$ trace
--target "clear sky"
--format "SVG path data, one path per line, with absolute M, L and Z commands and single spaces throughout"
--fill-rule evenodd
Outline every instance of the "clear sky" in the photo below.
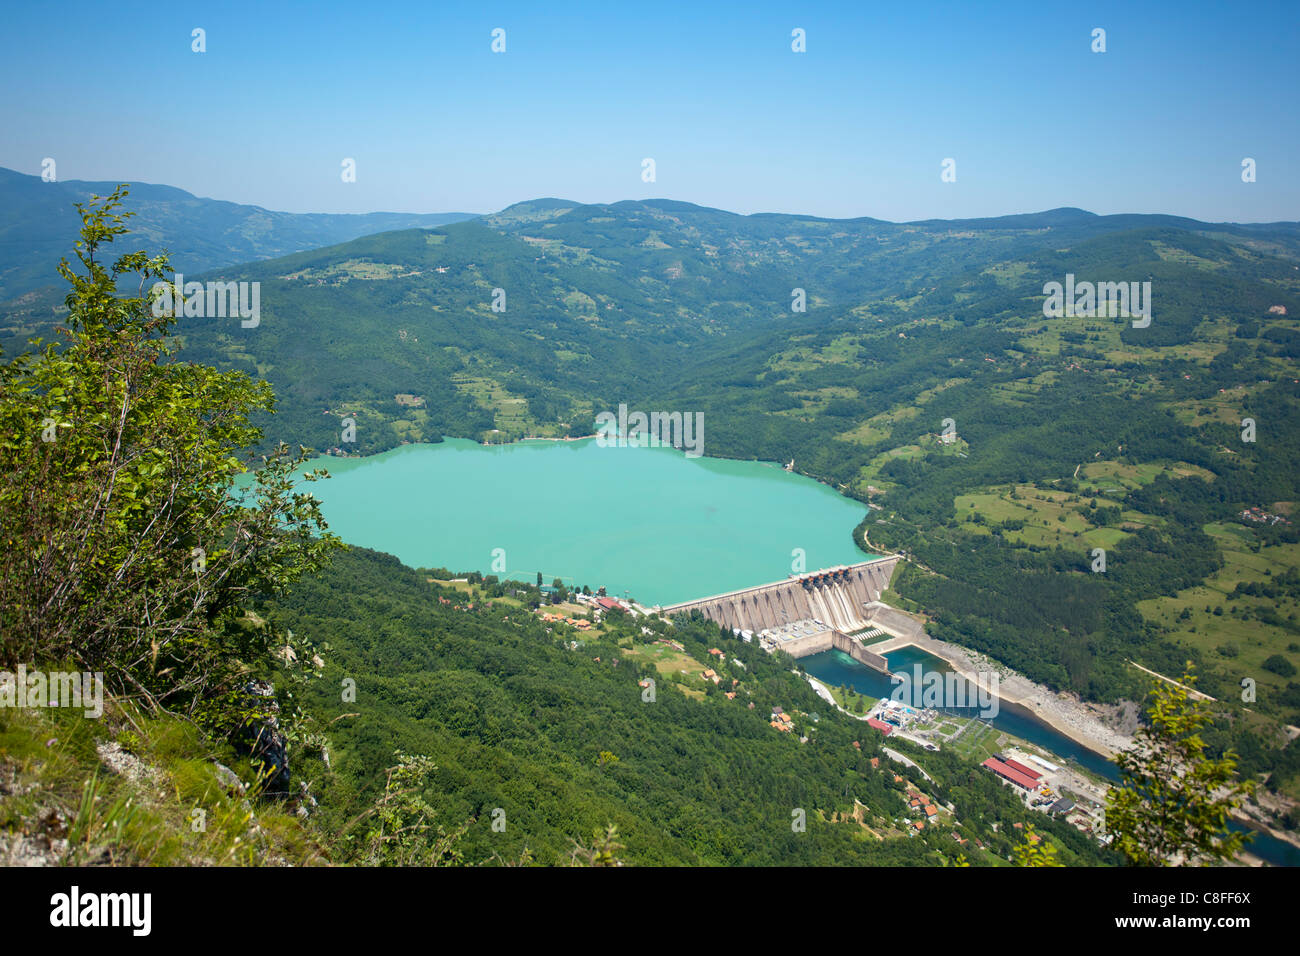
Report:
M 854 0 L 842 3 L 580 2 L 395 2 L 84 4 L 55 2 L 7 5 L 0 34 L 0 165 L 38 175 L 43 157 L 56 159 L 58 178 L 163 182 L 205 196 L 296 212 L 489 212 L 529 198 L 552 196 L 592 203 L 663 196 L 741 212 L 775 211 L 897 220 L 986 216 L 1077 205 L 1098 213 L 1164 212 L 1217 221 L 1300 220 L 1300 2 L 1009 3 Z M 206 30 L 206 53 L 192 53 L 191 30 Z M 1241 162 L 1256 160 L 1257 182 L 1242 183 Z M 806 31 L 806 53 L 791 52 L 793 29 Z M 356 160 L 356 182 L 341 182 L 343 159 Z M 656 160 L 656 182 L 642 182 L 642 159 Z M 1094 27 L 1106 30 L 1106 53 L 1092 52 Z M 956 182 L 941 182 L 941 163 L 955 159 Z M 491 51 L 494 28 L 505 29 L 506 52 Z

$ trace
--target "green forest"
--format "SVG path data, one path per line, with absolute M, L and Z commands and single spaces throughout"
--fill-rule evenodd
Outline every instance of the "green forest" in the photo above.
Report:
M 87 633 L 120 692 L 161 701 L 222 741 L 278 713 L 293 752 L 292 791 L 320 856 L 331 862 L 372 862 L 391 845 L 374 827 L 396 803 L 392 782 L 409 778 L 456 862 L 559 863 L 614 826 L 624 859 L 637 864 L 1005 864 L 1022 848 L 1017 828 L 1032 817 L 1066 864 L 1120 861 L 1067 823 L 1031 811 L 977 762 L 896 743 L 932 777 L 922 785 L 881 754 L 879 734 L 819 699 L 786 656 L 767 654 L 701 619 L 678 621 L 671 634 L 693 666 L 721 666 L 732 685 L 695 690 L 662 680 L 649 701 L 642 684 L 659 674 L 641 652 L 671 625 L 611 617 L 592 635 L 538 619 L 499 582 L 471 578 L 468 596 L 439 572 L 408 568 L 386 554 L 336 548 L 314 499 L 293 483 L 287 443 L 354 455 L 449 436 L 494 440 L 589 432 L 595 413 L 622 403 L 703 413 L 712 456 L 783 461 L 873 507 L 852 535 L 863 549 L 906 555 L 886 599 L 926 617 L 930 633 L 989 655 L 1045 685 L 1100 702 L 1145 699 L 1150 683 L 1130 662 L 1175 675 L 1191 660 L 1219 718 L 1205 735 L 1214 756 L 1236 750 L 1243 772 L 1293 794 L 1300 765 L 1281 728 L 1300 719 L 1296 502 L 1294 319 L 1300 301 L 1294 232 L 1065 211 L 962 224 L 898 224 L 730 214 L 668 201 L 580 207 L 544 200 L 471 222 L 378 235 L 209 275 L 263 283 L 259 326 L 203 320 L 148 319 L 145 300 L 115 298 L 126 275 L 163 276 L 166 263 L 140 252 L 71 280 L 69 340 L 4 365 L 8 512 L 5 628 L 57 659 L 78 659 Z M 1066 274 L 1152 281 L 1156 319 L 1142 330 L 1122 318 L 1044 319 L 1041 286 Z M 67 584 L 40 567 L 75 539 L 100 480 L 115 488 L 88 561 L 68 546 Z M 6 347 L 49 324 L 39 298 L 6 312 Z M 921 787 L 945 808 L 945 826 L 909 830 L 910 789 Z M 253 499 L 229 500 L 226 484 L 247 465 L 259 474 Z M 128 753 L 151 748 L 144 721 L 115 739 Z M 36 440 L 52 407 L 70 442 Z M 276 687 L 276 708 L 248 697 L 250 677 Z M 107 243 L 126 229 L 101 220 L 85 235 Z M 161 474 L 187 493 L 177 502 L 152 484 Z M 794 734 L 771 726 L 776 707 L 795 717 Z M 140 404 L 140 421 L 112 414 L 117 401 Z M 93 456 L 118 442 L 133 450 L 127 458 Z M 791 313 L 792 289 L 806 292 L 808 311 Z
M 649 640 L 630 619 L 594 640 L 560 624 L 558 633 L 525 610 L 477 603 L 472 612 L 439 603 L 440 589 L 390 556 L 357 549 L 335 558 L 330 569 L 255 612 L 325 647 L 326 667 L 304 700 L 316 726 L 329 728 L 331 760 L 328 771 L 318 758 L 299 766 L 320 802 L 318 826 L 338 829 L 376 799 L 395 750 L 427 754 L 438 767 L 430 782 L 444 827 L 472 820 L 460 843 L 468 859 L 518 860 L 526 850 L 537 863 L 564 862 L 574 839 L 615 824 L 628 860 L 640 864 L 779 865 L 932 865 L 964 858 L 974 865 L 1003 864 L 1020 837 L 993 833 L 989 826 L 1039 819 L 989 773 L 955 757 L 918 751 L 915 757 L 937 781 L 933 795 L 954 804 L 959 833 L 984 841 L 987 852 L 961 846 L 947 830 L 877 840 L 853 823 L 829 823 L 832 813 L 851 813 L 855 799 L 892 831 L 908 812 L 905 783 L 894 781 L 897 766 L 879 757 L 880 734 L 827 706 L 792 669 L 789 657 L 770 655 L 699 618 L 672 629 L 672 636 L 705 668 L 710 647 L 724 650 L 741 681 L 735 701 L 714 687 L 701 702 L 662 681 L 648 703 L 639 684 L 659 672 L 628 657 L 628 646 Z M 1096 864 L 1108 859 L 1094 842 L 1063 821 L 1046 820 L 1047 830 L 1074 862 Z M 807 743 L 771 729 L 768 716 L 776 706 L 798 715 Z M 792 812 L 806 811 L 807 831 L 792 830 Z M 341 689 L 349 676 L 356 680 L 355 699 L 344 701 Z
M 1095 216 L 1075 210 L 961 223 L 908 224 L 732 214 L 668 201 L 582 206 L 547 199 L 469 223 L 385 233 L 220 274 L 263 282 L 264 318 L 257 329 L 190 319 L 178 326 L 188 357 L 266 378 L 276 390 L 277 412 L 258 418 L 267 438 L 359 455 L 446 435 L 501 442 L 531 435 L 589 435 L 596 412 L 620 404 L 703 413 L 711 456 L 782 461 L 875 507 L 856 537 L 863 548 L 903 551 L 914 561 L 896 582 L 897 599 L 930 618 L 935 634 L 991 655 L 1038 681 L 1100 701 L 1140 697 L 1145 684 L 1129 660 L 1168 674 L 1190 659 L 1233 719 L 1221 729 L 1261 770 L 1289 768 L 1281 725 L 1300 723 L 1300 684 L 1283 675 L 1296 664 L 1297 603 L 1287 598 L 1277 609 L 1235 588 L 1296 567 L 1300 556 L 1290 512 L 1296 495 L 1296 382 L 1297 238 L 1293 226 L 1212 226 L 1171 217 Z M 1041 287 L 1066 275 L 1151 281 L 1156 317 L 1144 330 L 1119 317 L 1044 319 Z M 1257 698 L 1244 708 L 1235 691 L 1244 677 L 1257 682 Z M 1239 517 L 1253 507 L 1286 521 L 1265 525 Z M 1106 551 L 1106 573 L 1090 571 L 1095 547 Z M 790 311 L 795 288 L 806 293 L 807 312 Z M 343 420 L 355 422 L 355 442 L 343 442 Z M 938 437 L 951 418 L 956 441 Z

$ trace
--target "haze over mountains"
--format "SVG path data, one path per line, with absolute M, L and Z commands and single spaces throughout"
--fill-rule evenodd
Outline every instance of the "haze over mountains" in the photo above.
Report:
M 135 236 L 151 250 L 167 248 L 176 269 L 189 274 L 316 249 L 383 232 L 411 228 L 430 228 L 476 218 L 479 214 L 458 212 L 430 213 L 307 214 L 276 212 L 262 207 L 199 197 L 173 186 L 134 182 L 129 184 Z M 603 205 L 548 198 L 517 203 L 484 219 L 508 232 L 523 233 L 528 222 L 565 217 L 567 226 L 600 217 L 598 212 L 570 214 L 577 210 L 611 210 L 617 213 L 639 206 L 689 214 L 700 235 L 734 227 L 743 221 L 752 237 L 773 237 L 794 222 L 814 231 L 840 225 L 848 229 L 903 226 L 927 231 L 959 229 L 984 234 L 1052 229 L 1057 239 L 1073 240 L 1116 229 L 1156 226 L 1225 233 L 1275 251 L 1300 249 L 1300 223 L 1212 224 L 1177 216 L 1141 214 L 1100 216 L 1074 208 L 969 220 L 927 220 L 896 224 L 873 218 L 838 219 L 765 213 L 747 216 L 670 200 L 626 201 Z M 46 286 L 59 286 L 53 267 L 66 252 L 66 238 L 77 223 L 73 203 L 109 193 L 119 183 L 74 180 L 54 182 L 0 167 L 0 200 L 7 214 L 0 226 L 0 303 Z
M 762 386 L 764 418 L 744 422 L 746 454 L 784 460 L 809 446 L 806 430 L 814 372 L 804 368 L 799 384 L 770 365 L 795 339 L 889 332 L 871 351 L 889 355 L 906 339 L 942 333 L 942 353 L 972 335 L 988 348 L 1013 325 L 1033 324 L 1045 284 L 1091 265 L 1106 272 L 1091 278 L 1157 279 L 1157 322 L 1139 338 L 1114 324 L 1126 342 L 1171 345 L 1188 340 L 1210 302 L 1250 312 L 1280 304 L 1296 315 L 1293 278 L 1300 260 L 1300 223 L 1231 225 L 1156 215 L 1100 216 L 1070 208 L 991 219 L 903 223 L 764 214 L 745 216 L 663 199 L 584 206 L 552 198 L 525 202 L 470 222 L 382 232 L 277 258 L 249 261 L 250 250 L 312 244 L 323 235 L 370 229 L 402 216 L 296 216 L 190 197 L 168 187 L 141 187 L 148 198 L 123 247 L 190 249 L 187 260 L 235 263 L 205 277 L 260 282 L 264 318 L 255 330 L 209 318 L 180 321 L 189 359 L 234 364 L 273 382 L 281 405 L 270 435 L 325 448 L 336 444 L 337 420 L 322 413 L 351 411 L 361 424 L 355 450 L 372 453 L 404 440 L 588 433 L 596 410 L 635 400 L 679 401 L 685 394 L 713 409 L 713 450 L 731 452 L 732 419 L 717 407 L 739 388 Z M 10 355 L 57 322 L 63 296 L 51 264 L 70 249 L 5 244 L 9 273 L 48 290 L 0 308 L 0 345 Z M 108 184 L 51 184 L 10 173 L 3 182 L 25 201 L 7 229 L 57 232 L 56 209 L 71 217 L 71 202 Z M 831 374 L 837 408 L 875 391 L 907 366 L 902 356 L 878 369 L 869 353 Z M 822 440 L 802 459 L 815 475 L 845 478 L 835 444 Z M 205 275 L 173 254 L 173 264 L 191 280 Z M 792 312 L 794 290 L 804 290 L 806 312 Z M 494 289 L 502 289 L 504 311 L 493 310 Z M 417 396 L 416 404 L 395 405 L 397 394 Z
M 298 214 L 270 211 L 260 207 L 197 197 L 177 187 L 131 182 L 132 228 L 151 251 L 167 248 L 178 271 L 196 272 L 328 245 L 384 230 L 436 226 L 474 217 L 468 213 L 411 214 L 378 212 L 367 214 Z M 119 183 L 72 180 L 53 182 L 0 167 L 0 206 L 6 213 L 0 224 L 0 302 L 43 287 L 61 284 L 53 268 L 62 256 L 69 255 L 68 236 L 75 234 L 79 222 L 73 202 L 85 202 L 93 195 L 107 195 Z

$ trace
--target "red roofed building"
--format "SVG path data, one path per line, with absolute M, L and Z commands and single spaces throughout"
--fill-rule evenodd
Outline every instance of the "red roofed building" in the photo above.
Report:
M 1035 790 L 1038 786 L 1038 782 L 1034 779 L 1009 766 L 1005 762 L 991 757 L 984 761 L 982 765 L 1012 783 L 1026 790 Z
M 1005 765 L 1015 770 L 1036 781 L 1041 780 L 1041 774 L 1029 767 L 1013 759 L 1005 759 Z
M 888 724 L 874 718 L 868 718 L 867 722 L 869 726 L 881 732 L 886 736 L 891 734 L 893 728 Z

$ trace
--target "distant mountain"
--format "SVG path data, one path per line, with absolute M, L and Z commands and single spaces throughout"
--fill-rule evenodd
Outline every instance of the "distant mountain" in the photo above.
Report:
M 773 387 L 771 364 L 792 339 L 836 328 L 839 335 L 918 334 L 899 324 L 919 316 L 960 325 L 948 338 L 975 335 L 991 347 L 998 315 L 1032 315 L 1043 284 L 1094 261 L 1111 277 L 1161 275 L 1160 318 L 1145 340 L 1170 346 L 1185 341 L 1202 314 L 1193 297 L 1244 303 L 1290 304 L 1300 249 L 1300 223 L 1237 226 L 1155 215 L 1102 216 L 1071 208 L 987 219 L 894 223 L 868 218 L 841 220 L 785 214 L 743 215 L 666 199 L 591 205 L 544 197 L 472 221 L 382 232 L 277 258 L 210 268 L 206 277 L 261 282 L 262 322 L 252 331 L 208 320 L 184 320 L 179 329 L 193 360 L 234 364 L 271 381 L 281 402 L 270 436 L 330 448 L 338 421 L 324 412 L 349 409 L 363 422 L 356 450 L 373 453 L 403 440 L 589 432 L 594 406 L 687 392 L 714 408 L 713 446 L 730 454 L 799 457 L 824 477 L 854 460 L 826 441 L 811 456 L 791 414 L 810 400 L 795 387 Z M 125 246 L 158 250 L 148 224 L 191 207 L 207 214 L 210 229 L 184 223 L 192 239 L 279 221 L 325 227 L 375 225 L 386 216 L 295 216 L 194 198 L 168 187 L 141 186 L 127 202 L 139 212 Z M 57 323 L 61 294 L 50 289 L 0 309 L 0 347 L 10 356 Z M 28 201 L 65 190 L 90 194 L 97 184 L 48 184 L 20 176 Z M 51 259 L 67 252 L 76 226 L 42 222 Z M 853 396 L 860 369 L 850 365 L 835 369 L 839 405 Z M 737 416 L 713 404 L 741 382 L 754 391 L 734 393 Z M 5 227 L 10 235 L 39 217 L 19 209 Z M 792 311 L 794 290 L 804 290 L 806 312 Z M 493 289 L 504 290 L 504 312 L 492 309 Z M 192 280 L 204 270 L 174 259 Z M 395 404 L 398 394 L 418 396 L 418 405 Z M 51 265 L 44 281 L 58 282 Z
M 1204 692 L 1228 702 L 1244 672 L 1262 688 L 1250 720 L 1300 724 L 1300 684 L 1281 675 L 1300 662 L 1300 532 L 1294 522 L 1300 494 L 1300 223 L 1216 224 L 1160 215 L 1099 216 L 1075 208 L 980 220 L 897 223 L 773 214 L 749 215 L 660 200 L 591 205 L 543 198 L 463 223 L 386 232 L 270 260 L 215 269 L 201 278 L 260 282 L 260 322 L 249 329 L 232 319 L 182 318 L 183 359 L 243 370 L 272 383 L 279 405 L 263 422 L 267 439 L 364 454 L 445 435 L 490 440 L 591 433 L 596 413 L 618 409 L 700 413 L 706 422 L 705 455 L 783 462 L 875 507 L 857 534 L 865 549 L 903 552 L 912 558 L 891 585 L 903 606 L 926 614 L 931 633 L 984 653 L 1055 689 L 1103 701 L 1144 695 L 1143 677 L 1127 661 L 1170 674 L 1194 659 Z M 1070 316 L 1045 313 L 1043 286 L 1069 276 L 1088 283 L 1150 285 L 1151 322 L 1086 310 Z M 1300 750 L 1279 757 L 1275 736 L 1244 723 L 1215 739 L 1300 794 Z M 0 309 L 0 342 L 7 357 L 58 322 L 57 301 L 43 293 Z M 126 248 L 155 248 L 136 234 Z M 345 443 L 342 419 L 356 426 Z M 1091 563 L 1104 551 L 1105 574 Z
M 263 317 L 256 330 L 208 319 L 184 319 L 179 329 L 192 360 L 236 365 L 272 382 L 281 404 L 268 436 L 323 448 L 336 445 L 340 410 L 361 422 L 355 449 L 370 454 L 405 440 L 432 440 L 443 434 L 481 439 L 589 433 L 595 411 L 627 401 L 691 402 L 711 411 L 711 447 L 725 454 L 789 459 L 847 484 L 862 447 L 841 448 L 833 438 L 851 419 L 871 412 L 844 404 L 873 390 L 882 410 L 944 381 L 963 354 L 992 355 L 1007 347 L 1005 324 L 1041 317 L 1041 285 L 1067 275 L 1159 280 L 1158 321 L 1136 344 L 1185 345 L 1211 302 L 1243 320 L 1276 303 L 1296 314 L 1296 223 L 1263 228 L 1203 223 L 1163 216 L 1102 216 L 1066 209 L 1002 219 L 898 224 L 871 219 L 835 220 L 779 214 L 746 216 L 673 201 L 629 201 L 596 206 L 542 198 L 470 222 L 390 232 L 211 274 L 210 278 L 260 281 Z M 876 355 L 897 353 L 901 338 L 932 333 L 912 326 L 918 320 L 947 326 L 921 365 L 902 375 L 914 356 L 868 373 L 869 355 L 844 345 L 844 362 L 814 371 L 827 357 L 798 354 L 797 341 L 836 351 L 835 341 L 870 341 Z M 36 303 L 0 316 L 0 340 L 8 355 L 55 318 Z M 803 290 L 807 311 L 792 311 L 794 290 Z M 806 388 L 784 380 L 803 366 Z
M 374 233 L 414 227 L 432 227 L 474 218 L 474 213 L 413 214 L 380 212 L 365 214 L 299 214 L 270 211 L 257 206 L 200 198 L 175 187 L 131 182 L 128 207 L 137 214 L 130 223 L 137 246 L 156 252 L 166 248 L 177 271 L 193 273 L 339 243 Z M 0 206 L 5 212 L 0 224 L 0 301 L 10 300 L 43 287 L 62 284 L 54 269 L 61 256 L 70 256 L 70 237 L 76 234 L 80 222 L 73 204 L 109 192 L 120 183 L 79 181 L 46 183 L 40 178 L 0 167 Z

